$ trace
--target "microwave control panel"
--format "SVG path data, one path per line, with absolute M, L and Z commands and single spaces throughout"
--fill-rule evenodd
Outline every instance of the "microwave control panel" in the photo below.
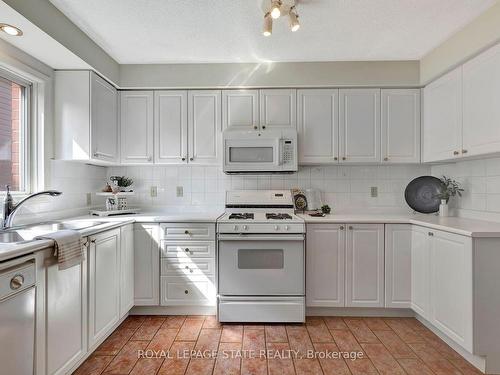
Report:
M 293 141 L 291 140 L 287 139 L 283 140 L 283 164 L 293 164 L 294 162 L 294 148 Z

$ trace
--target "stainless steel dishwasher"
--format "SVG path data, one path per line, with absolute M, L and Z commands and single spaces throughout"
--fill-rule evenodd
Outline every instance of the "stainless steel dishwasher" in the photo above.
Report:
M 20 264 L 9 266 L 9 262 L 0 265 L 0 341 L 2 348 L 0 352 L 0 365 L 2 374 L 19 375 L 32 375 L 34 371 L 34 354 L 35 306 L 35 266 L 33 261 L 28 261 Z

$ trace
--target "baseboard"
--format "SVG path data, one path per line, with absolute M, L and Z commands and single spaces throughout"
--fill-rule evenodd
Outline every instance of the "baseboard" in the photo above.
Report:
M 365 317 L 414 317 L 414 313 L 413 310 L 409 309 L 381 308 L 363 308 L 357 307 L 353 308 L 345 307 L 306 307 L 306 316 L 342 316 Z
M 134 306 L 129 313 L 132 315 L 216 315 L 216 306 Z

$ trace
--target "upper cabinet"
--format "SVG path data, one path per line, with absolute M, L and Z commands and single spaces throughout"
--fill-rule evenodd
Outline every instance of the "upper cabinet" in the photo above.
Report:
M 302 89 L 297 91 L 297 107 L 298 117 L 297 124 L 299 140 L 299 159 L 301 163 L 336 163 L 338 159 L 339 130 L 338 115 L 338 89 Z
M 118 149 L 117 92 L 115 88 L 92 71 L 55 71 L 55 101 L 54 105 L 56 158 L 66 160 L 92 161 L 98 163 L 114 163 L 118 161 Z
M 380 89 L 341 89 L 339 92 L 340 102 L 339 115 L 339 133 L 340 145 L 339 149 L 341 161 L 347 163 L 369 163 L 381 161 L 380 133 L 381 128 L 380 123 Z
M 121 163 L 153 163 L 153 91 L 122 91 L 120 94 L 120 137 Z
M 462 68 L 459 67 L 424 88 L 424 150 L 423 161 L 428 162 L 451 159 L 460 155 L 462 143 Z
M 225 129 L 229 128 L 239 130 L 237 129 L 246 130 L 253 129 L 257 130 L 260 126 L 259 109 L 259 90 L 224 90 L 222 93 L 222 118 L 223 128 Z
M 392 163 L 420 163 L 420 89 L 381 89 L 381 139 L 382 161 Z
M 260 125 L 261 129 L 278 128 L 296 128 L 296 89 L 264 89 L 260 91 Z
M 499 103 L 500 93 L 500 44 L 499 44 L 472 60 L 463 65 L 463 144 L 462 151 L 464 154 L 473 156 L 483 154 L 500 152 L 500 107 Z

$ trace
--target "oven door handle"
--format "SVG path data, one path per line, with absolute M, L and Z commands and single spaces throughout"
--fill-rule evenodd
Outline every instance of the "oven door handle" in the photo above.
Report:
M 218 237 L 219 241 L 304 241 L 304 235 L 243 235 L 231 235 L 219 234 Z

